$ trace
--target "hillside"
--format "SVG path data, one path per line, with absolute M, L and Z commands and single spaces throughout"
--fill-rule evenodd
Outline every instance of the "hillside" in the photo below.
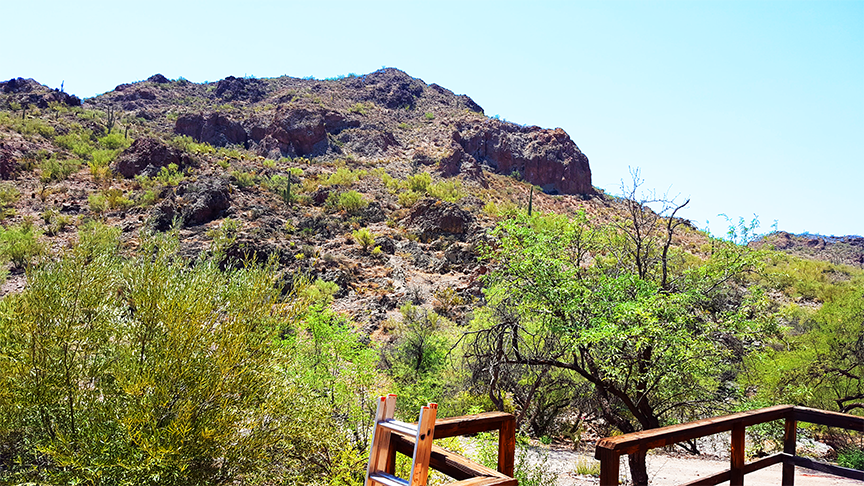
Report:
M 436 293 L 454 291 L 468 301 L 480 271 L 475 244 L 497 217 L 528 204 L 530 185 L 540 186 L 532 201 L 535 209 L 565 211 L 606 204 L 592 189 L 588 159 L 563 130 L 518 125 L 486 116 L 473 100 L 391 68 L 364 75 L 324 81 L 286 77 L 269 79 L 233 78 L 201 84 L 155 75 L 144 81 L 117 86 L 113 91 L 84 100 L 20 77 L 0 84 L 0 175 L 5 181 L 5 226 L 32 225 L 51 248 L 67 247 L 77 228 L 92 218 L 123 229 L 124 239 L 133 246 L 141 227 L 165 232 L 177 218 L 184 252 L 189 255 L 212 250 L 215 237 L 227 258 L 277 259 L 287 278 L 299 272 L 340 285 L 335 307 L 374 329 L 407 297 L 429 304 Z M 3 293 L 22 289 L 23 269 L 13 265 Z M 364 249 L 351 235 L 361 227 L 370 230 L 375 243 Z M 360 197 L 347 202 L 338 200 L 356 194 Z

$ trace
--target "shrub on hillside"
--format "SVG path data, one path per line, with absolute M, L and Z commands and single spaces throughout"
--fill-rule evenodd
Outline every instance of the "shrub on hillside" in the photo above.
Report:
M 309 301 L 282 297 L 275 270 L 268 267 L 221 270 L 215 261 L 189 261 L 178 254 L 176 236 L 160 236 L 144 242 L 140 257 L 119 255 L 116 231 L 96 223 L 81 234 L 79 244 L 69 252 L 30 271 L 27 288 L 0 301 L 0 452 L 0 483 L 156 485 L 201 485 L 267 481 L 269 476 L 304 484 L 343 475 L 348 483 L 362 481 L 362 471 L 352 466 L 363 461 L 370 412 L 365 400 L 378 392 L 374 351 L 359 343 L 348 323 Z

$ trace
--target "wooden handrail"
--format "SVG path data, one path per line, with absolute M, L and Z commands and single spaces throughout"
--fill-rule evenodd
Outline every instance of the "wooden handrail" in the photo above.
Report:
M 495 430 L 499 431 L 498 471 L 476 463 L 464 457 L 433 445 L 429 463 L 429 467 L 460 481 L 449 483 L 449 486 L 518 486 L 517 480 L 513 478 L 515 458 L 515 417 L 511 414 L 499 412 L 489 412 L 479 414 L 446 418 L 436 420 L 433 434 L 435 439 L 466 435 Z M 391 440 L 391 453 L 387 460 L 387 471 L 391 473 L 395 470 L 396 452 L 409 456 L 413 454 L 414 442 L 411 438 L 392 433 Z
M 700 484 L 711 485 L 729 481 L 731 486 L 742 485 L 745 474 L 782 462 L 783 466 L 782 484 L 792 486 L 794 482 L 794 467 L 798 466 L 828 472 L 839 476 L 864 480 L 864 472 L 818 463 L 795 455 L 797 421 L 805 422 L 860 431 L 864 432 L 864 417 L 788 405 L 776 406 L 644 431 L 602 439 L 596 446 L 595 457 L 601 461 L 601 486 L 617 486 L 621 455 L 643 451 L 727 431 L 732 431 L 732 444 L 729 470 L 689 483 L 685 486 Z M 784 452 L 746 464 L 744 460 L 744 430 L 748 426 L 785 418 Z

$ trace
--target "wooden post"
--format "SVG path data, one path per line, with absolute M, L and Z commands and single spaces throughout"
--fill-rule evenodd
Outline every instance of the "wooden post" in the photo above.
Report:
M 502 422 L 499 431 L 498 471 L 510 477 L 514 477 L 515 451 L 515 417 L 512 417 Z
M 787 418 L 785 422 L 784 441 L 784 453 L 794 456 L 796 453 L 797 429 L 797 420 Z M 783 461 L 782 478 L 782 486 L 794 486 L 794 482 L 795 464 L 791 461 Z
M 600 481 L 600 486 L 619 486 L 620 455 L 613 451 L 602 449 L 597 450 L 601 464 Z
M 742 422 L 733 423 L 731 442 L 730 486 L 743 486 L 744 482 L 744 472 L 745 446 L 745 428 Z

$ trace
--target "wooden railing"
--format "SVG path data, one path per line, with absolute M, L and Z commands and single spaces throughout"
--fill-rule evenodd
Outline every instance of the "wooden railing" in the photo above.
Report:
M 457 480 L 449 486 L 518 486 L 517 480 L 513 478 L 515 455 L 515 417 L 511 414 L 496 412 L 488 412 L 480 414 L 447 418 L 436 420 L 433 434 L 435 439 L 466 435 L 495 430 L 499 430 L 498 461 L 497 471 L 476 463 L 464 457 L 433 445 L 429 467 Z M 396 452 L 412 457 L 414 446 L 414 441 L 398 434 L 392 434 L 390 452 L 387 462 L 386 473 L 393 474 L 395 470 Z
M 864 432 L 864 417 L 801 407 L 783 405 L 718 417 L 705 419 L 685 424 L 671 426 L 602 439 L 596 446 L 595 457 L 601 461 L 600 486 L 618 486 L 620 455 L 640 452 L 722 432 L 731 431 L 730 469 L 681 486 L 714 485 L 730 480 L 730 486 L 742 486 L 745 474 L 782 462 L 782 486 L 793 486 L 795 465 L 848 478 L 864 480 L 864 471 L 860 471 L 817 462 L 795 455 L 797 422 L 806 422 Z M 784 448 L 782 452 L 745 464 L 744 446 L 745 442 L 745 427 L 781 419 L 785 419 Z

